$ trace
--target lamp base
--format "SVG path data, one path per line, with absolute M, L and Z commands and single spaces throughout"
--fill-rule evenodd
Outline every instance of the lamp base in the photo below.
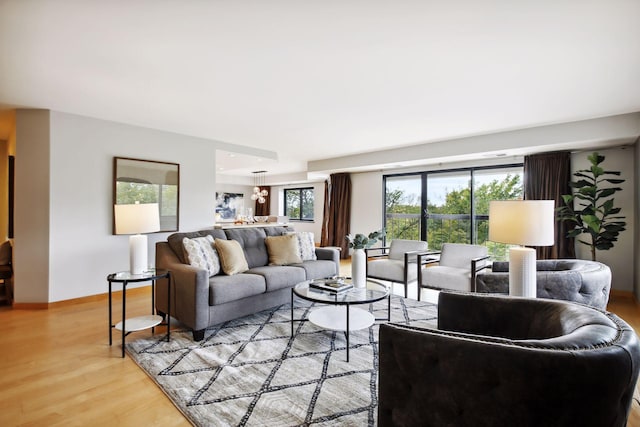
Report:
M 536 298 L 537 294 L 536 273 L 536 253 L 535 249 L 524 247 L 512 247 L 509 251 L 509 296 L 519 296 L 523 297 Z
M 142 274 L 148 267 L 147 236 L 145 235 L 138 234 L 129 236 L 130 260 L 130 274 Z

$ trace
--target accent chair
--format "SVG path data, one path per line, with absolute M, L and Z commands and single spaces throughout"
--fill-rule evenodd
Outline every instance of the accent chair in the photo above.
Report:
M 422 241 L 403 239 L 393 239 L 389 246 L 365 249 L 365 253 L 367 258 L 367 266 L 366 275 L 370 278 L 384 280 L 396 283 L 400 283 L 404 285 L 404 296 L 407 297 L 409 284 L 417 280 L 417 271 L 415 265 L 417 261 L 417 255 L 425 253 L 428 249 L 428 245 L 426 241 Z
M 475 292 L 475 278 L 478 272 L 489 266 L 487 261 L 489 257 L 487 247 L 482 245 L 478 245 L 451 243 L 444 243 L 442 248 L 439 259 L 428 260 L 426 255 L 419 255 L 417 264 L 418 290 L 418 300 L 421 300 L 421 288 L 427 288 L 441 290 L 452 290 L 466 292 Z M 430 265 L 435 263 L 439 265 Z
M 626 426 L 640 367 L 640 346 L 637 335 L 630 326 L 617 316 L 582 304 L 558 300 L 536 299 L 480 294 L 440 292 L 437 329 L 400 324 L 381 324 L 379 336 L 379 398 L 378 421 L 379 426 L 536 426 Z

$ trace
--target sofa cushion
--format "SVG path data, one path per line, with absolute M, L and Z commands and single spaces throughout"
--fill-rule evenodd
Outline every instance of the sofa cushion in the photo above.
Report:
M 247 271 L 247 273 L 263 276 L 266 282 L 266 291 L 269 292 L 285 288 L 293 287 L 295 285 L 306 280 L 305 270 L 303 268 L 292 266 L 283 266 L 269 265 L 271 266 L 256 267 Z
M 297 235 L 284 235 L 282 236 L 268 236 L 265 238 L 265 242 L 269 256 L 269 265 L 288 265 L 302 262 L 300 256 L 300 252 Z
M 207 270 L 210 277 L 219 273 L 220 271 L 220 261 L 216 250 L 214 247 L 214 238 L 210 235 L 194 238 L 191 239 L 186 237 L 183 240 L 183 245 L 185 252 L 185 257 L 190 265 L 199 268 Z
M 471 286 L 471 275 L 470 270 L 465 270 L 461 268 L 448 267 L 439 265 L 425 268 L 422 275 L 422 285 L 426 286 L 430 286 L 452 290 L 468 292 L 472 291 Z
M 224 229 L 228 239 L 232 239 L 239 242 L 244 252 L 249 268 L 268 265 L 268 252 L 264 240 L 267 235 L 264 228 L 242 228 L 238 229 Z
M 233 301 L 264 293 L 266 289 L 266 283 L 264 277 L 254 274 L 243 273 L 230 276 L 222 275 L 218 275 L 209 279 L 209 305 L 212 306 L 227 303 Z
M 383 277 L 395 282 L 404 283 L 404 260 L 386 259 L 380 259 L 378 260 L 373 260 L 368 262 L 367 269 L 367 275 L 373 277 Z M 407 274 L 407 281 L 410 282 L 417 280 L 417 267 L 415 265 L 408 267 Z
M 242 249 L 239 242 L 235 240 L 231 240 L 215 239 L 216 250 L 217 250 L 220 260 L 222 269 L 225 274 L 230 275 L 241 273 L 245 271 L 249 268 Z

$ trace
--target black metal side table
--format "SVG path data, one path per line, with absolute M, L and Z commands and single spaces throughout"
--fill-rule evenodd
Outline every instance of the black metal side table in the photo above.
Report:
M 169 270 L 158 270 L 152 269 L 139 274 L 133 274 L 128 271 L 114 273 L 107 276 L 107 280 L 109 284 L 109 345 L 112 345 L 112 329 L 114 328 L 122 331 L 122 357 L 125 358 L 125 336 L 132 332 L 138 331 L 151 328 L 153 333 L 155 333 L 155 326 L 162 325 L 167 325 L 166 341 L 170 341 L 170 330 L 171 300 L 170 289 L 171 285 L 170 274 Z M 126 319 L 126 298 L 127 284 L 132 283 L 144 282 L 147 281 L 152 281 L 152 308 L 151 315 L 142 316 Z M 155 283 L 157 279 L 168 279 L 168 311 L 166 320 L 163 324 L 163 317 L 155 314 Z M 122 302 L 122 321 L 114 325 L 112 318 L 112 283 L 121 283 L 123 287 Z

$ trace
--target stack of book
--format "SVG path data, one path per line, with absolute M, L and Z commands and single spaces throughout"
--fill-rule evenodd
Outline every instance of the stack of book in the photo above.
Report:
M 314 280 L 310 282 L 309 287 L 330 292 L 335 293 L 343 292 L 353 288 L 353 284 L 344 282 L 344 279 L 340 278 L 336 279 L 320 279 Z

